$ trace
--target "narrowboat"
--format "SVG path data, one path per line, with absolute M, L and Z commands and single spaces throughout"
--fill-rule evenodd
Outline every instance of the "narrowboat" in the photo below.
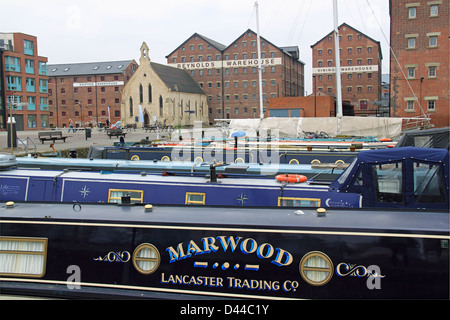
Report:
M 268 207 L 286 206 L 297 207 L 362 207 L 366 208 L 381 207 L 449 209 L 449 154 L 447 150 L 410 147 L 362 151 L 341 175 L 332 182 L 320 181 L 300 175 L 279 174 L 272 178 L 243 176 L 239 177 L 230 176 L 215 172 L 217 167 L 211 164 L 209 173 L 194 174 L 185 172 L 158 174 L 134 172 L 121 173 L 115 172 L 91 172 L 64 170 L 13 169 L 0 171 L 0 195 L 2 201 L 26 201 L 100 203 L 120 202 L 123 196 L 128 196 L 131 203 L 185 205 Z
M 15 161 L 18 168 L 48 169 L 53 170 L 62 170 L 66 169 L 71 170 L 94 171 L 125 172 L 131 172 L 176 173 L 183 172 L 199 174 L 204 174 L 210 172 L 210 163 L 205 162 L 177 161 L 140 160 L 98 159 L 74 158 L 50 158 L 18 157 Z M 238 176 L 239 175 L 273 177 L 278 174 L 284 173 L 304 175 L 309 178 L 313 177 L 317 180 L 332 181 L 343 172 L 348 165 L 343 163 L 333 164 L 322 164 L 316 163 L 309 165 L 272 164 L 254 163 L 214 163 L 217 174 Z
M 37 203 L 10 203 L 0 203 L 0 290 L 2 294 L 62 298 L 203 299 L 449 299 L 449 210 L 346 209 L 242 208 L 95 204 Z
M 307 164 L 334 163 L 338 164 L 343 163 L 350 163 L 362 147 L 358 144 L 354 147 L 360 149 L 351 151 L 349 150 L 339 150 L 334 148 L 322 149 L 316 148 L 310 151 L 305 148 L 301 149 L 297 148 L 288 148 L 284 149 L 273 146 L 257 147 L 252 148 L 244 147 L 235 148 L 231 146 L 228 148 L 189 146 L 190 145 L 168 146 L 163 145 L 159 146 L 91 146 L 88 153 L 87 158 L 92 159 L 150 160 L 171 161 L 206 162 L 253 163 Z

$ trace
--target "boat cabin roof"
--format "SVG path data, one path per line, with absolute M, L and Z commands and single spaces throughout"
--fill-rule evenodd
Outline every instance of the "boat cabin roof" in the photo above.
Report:
M 292 208 L 231 208 L 187 206 L 153 206 L 152 212 L 147 212 L 144 205 L 91 204 L 43 203 L 15 203 L 14 208 L 6 208 L 5 203 L 0 203 L 0 221 L 4 222 L 10 219 L 43 220 L 53 222 L 62 220 L 85 223 L 125 223 L 139 226 L 154 225 L 188 226 L 192 228 L 208 228 L 213 227 L 241 229 L 255 228 L 292 230 L 307 229 L 334 229 L 337 233 L 347 230 L 373 231 L 378 230 L 384 232 L 395 233 L 401 230 L 407 230 L 411 232 L 428 232 L 449 233 L 449 214 L 445 211 L 441 211 L 373 209 L 327 209 L 325 216 L 319 216 L 316 209 L 303 208 L 299 210 Z

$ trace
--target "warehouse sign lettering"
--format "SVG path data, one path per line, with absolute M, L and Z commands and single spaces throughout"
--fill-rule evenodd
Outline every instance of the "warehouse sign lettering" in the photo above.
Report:
M 196 62 L 174 63 L 168 65 L 174 67 L 181 69 L 198 69 L 219 68 L 250 67 L 258 67 L 258 59 L 244 59 L 242 60 L 224 60 L 214 61 Z M 278 65 L 282 64 L 282 58 L 265 58 L 261 60 L 261 66 L 264 67 Z
M 97 86 L 101 87 L 106 86 L 117 86 L 124 85 L 124 81 L 103 81 L 101 82 L 89 82 L 79 83 L 75 82 L 73 83 L 73 87 L 93 87 Z
M 374 72 L 378 71 L 378 66 L 376 65 L 358 65 L 356 66 L 341 66 L 341 72 L 343 73 L 370 72 Z M 337 72 L 335 67 L 321 67 L 319 68 L 313 68 L 313 74 L 328 74 Z

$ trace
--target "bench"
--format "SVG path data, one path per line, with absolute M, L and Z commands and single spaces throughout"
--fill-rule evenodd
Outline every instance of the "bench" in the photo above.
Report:
M 39 132 L 38 134 L 38 138 L 41 142 L 43 145 L 44 141 L 50 140 L 53 141 L 54 144 L 56 140 L 63 140 L 65 143 L 66 138 L 70 137 L 68 136 L 64 136 L 62 135 L 62 131 L 50 131 L 46 132 Z
M 149 132 L 157 132 L 157 128 L 159 128 L 155 125 L 151 126 L 147 125 L 148 126 L 144 126 L 144 129 L 146 133 Z
M 107 129 L 106 132 L 110 139 L 111 139 L 112 136 L 117 136 L 117 137 L 121 136 L 125 137 L 126 133 L 124 133 L 122 129 Z

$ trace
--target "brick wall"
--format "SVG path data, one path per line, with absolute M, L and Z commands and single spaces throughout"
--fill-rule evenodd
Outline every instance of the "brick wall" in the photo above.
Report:
M 108 118 L 108 105 L 110 108 L 110 122 L 113 124 L 121 119 L 121 115 L 122 89 L 124 85 L 86 86 L 74 86 L 74 83 L 82 84 L 88 82 L 108 82 L 123 81 L 125 85 L 137 67 L 137 64 L 133 61 L 124 71 L 113 74 L 70 75 L 66 76 L 51 76 L 49 80 L 49 86 L 50 94 L 49 103 L 51 112 L 50 121 L 51 127 L 68 127 L 70 119 L 75 127 L 90 126 L 96 126 L 97 122 L 105 125 Z
M 411 118 L 426 115 L 431 118 L 431 124 L 437 127 L 444 127 L 449 126 L 449 2 L 445 0 L 440 1 L 415 0 L 411 1 L 405 0 L 391 0 L 391 43 L 395 56 L 391 54 L 391 81 L 390 85 L 391 103 L 391 114 L 398 117 Z
M 175 67 L 190 69 L 192 76 L 202 87 L 208 97 L 209 119 L 211 124 L 215 119 L 256 118 L 260 117 L 258 66 L 257 60 L 258 54 L 256 39 L 257 35 L 249 29 L 227 47 L 195 34 L 167 56 L 167 62 Z M 267 109 L 269 98 L 273 97 L 294 96 L 304 96 L 304 64 L 295 57 L 290 56 L 280 48 L 261 37 L 261 44 L 262 62 L 266 65 L 262 73 L 263 87 L 263 106 Z
M 30 101 L 36 102 L 27 106 L 18 106 L 13 112 L 18 130 L 40 130 L 48 126 L 49 109 L 45 103 L 48 97 L 47 89 L 45 88 L 45 84 L 48 80 L 48 76 L 44 74 L 39 74 L 39 62 L 46 63 L 48 59 L 45 57 L 38 56 L 38 50 L 37 37 L 21 33 L 14 33 L 13 36 L 14 41 L 13 46 L 13 51 L 4 51 L 2 60 L 3 68 L 5 75 L 4 79 L 6 99 L 11 100 L 11 96 L 20 97 L 22 102 L 27 103 Z M 6 69 L 5 57 L 12 57 L 20 59 L 20 71 L 16 69 L 15 71 Z M 7 85 L 7 77 L 21 78 L 21 90 L 8 90 Z M 32 54 L 24 54 L 24 40 L 32 42 L 33 47 Z M 34 91 L 27 91 L 27 78 L 34 82 Z M 34 71 L 30 68 L 26 70 L 26 60 L 32 61 L 34 65 Z M 8 106 L 6 109 L 6 119 L 10 115 Z M 39 87 L 42 79 L 43 87 Z M 45 99 L 41 105 L 41 98 Z
M 370 102 L 381 100 L 381 82 L 382 70 L 381 65 L 382 59 L 380 43 L 357 30 L 346 24 L 342 24 L 339 28 L 340 42 L 341 85 L 342 91 L 342 100 L 347 101 L 354 106 L 355 111 L 376 110 L 378 105 Z M 336 95 L 335 57 L 335 50 L 334 37 L 333 32 L 327 35 L 315 44 L 311 46 L 313 58 L 313 92 L 315 87 L 316 92 L 326 92 L 329 94 Z
M 333 97 L 326 95 L 317 95 L 315 100 L 313 95 L 305 97 L 289 97 L 271 98 L 269 104 L 269 116 L 273 109 L 274 110 L 292 110 L 292 109 L 296 110 L 300 109 L 300 117 L 327 117 L 334 116 L 335 103 L 335 99 Z

